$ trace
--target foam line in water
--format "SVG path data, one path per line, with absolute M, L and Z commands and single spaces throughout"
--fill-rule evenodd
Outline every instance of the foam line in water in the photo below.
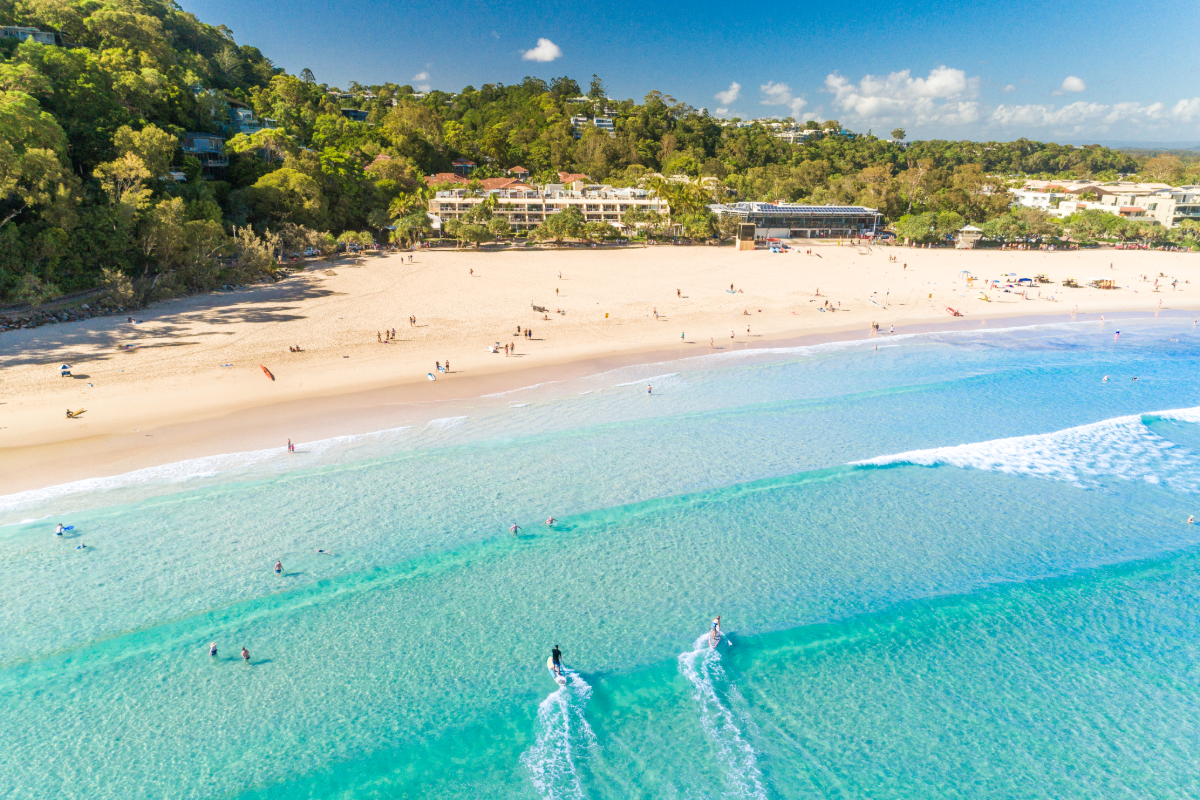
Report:
M 592 692 L 591 686 L 575 671 L 564 668 L 568 683 L 547 696 L 539 705 L 535 727 L 535 742 L 519 759 L 539 795 L 544 798 L 568 798 L 572 800 L 582 800 L 584 793 L 576 761 L 594 752 L 598 745 L 594 732 L 586 720 L 584 710 Z
M 739 718 L 732 708 L 729 699 L 738 699 L 737 689 L 729 684 L 722 665 L 719 650 L 709 646 L 709 634 L 705 633 L 696 640 L 692 650 L 678 655 L 679 670 L 692 686 L 692 696 L 698 710 L 702 729 L 715 748 L 717 759 L 724 771 L 728 791 L 734 797 L 766 800 L 767 795 L 757 763 L 758 754 L 745 738 L 739 724 Z
M 1177 491 L 1200 492 L 1200 456 L 1154 433 L 1145 423 L 1159 419 L 1200 422 L 1200 407 L 1118 417 L 1049 433 L 1006 438 L 953 446 L 911 451 L 854 462 L 854 466 L 886 466 L 902 464 L 925 466 L 945 465 L 1059 480 L 1087 488 L 1096 485 L 1097 478 L 1110 477 L 1167 485 Z
M 140 484 L 159 483 L 180 483 L 202 478 L 207 478 L 235 470 L 267 465 L 276 462 L 282 467 L 295 468 L 298 464 L 307 465 L 313 458 L 327 453 L 334 447 L 391 436 L 409 430 L 410 425 L 367 433 L 341 436 L 305 443 L 295 443 L 296 453 L 288 454 L 280 447 L 207 456 L 159 465 L 114 475 L 87 479 L 6 495 L 0 495 L 0 513 L 32 507 L 52 499 L 56 500 L 87 492 L 101 492 Z

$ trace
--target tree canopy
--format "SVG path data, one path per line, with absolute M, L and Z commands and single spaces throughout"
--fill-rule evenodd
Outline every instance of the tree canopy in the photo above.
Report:
M 847 133 L 837 120 L 803 123 L 814 134 L 798 143 L 785 142 L 765 123 L 731 124 L 656 90 L 639 99 L 611 99 L 601 76 L 592 75 L 586 92 L 568 75 L 417 94 L 409 84 L 328 86 L 307 69 L 290 76 L 254 47 L 238 44 L 229 28 L 207 24 L 168 0 L 0 0 L 0 20 L 62 33 L 71 46 L 0 40 L 0 302 L 32 299 L 99 285 L 140 300 L 257 276 L 274 268 L 263 252 L 279 254 L 299 245 L 328 247 L 345 231 L 410 240 L 430 233 L 424 175 L 451 171 L 453 159 L 467 158 L 479 165 L 475 178 L 497 177 L 516 164 L 554 182 L 558 171 L 587 174 L 594 181 L 649 188 L 670 201 L 671 218 L 649 213 L 626 223 L 643 232 L 710 236 L 719 228 L 706 206 L 717 200 L 762 200 L 869 205 L 895 223 L 951 214 L 979 224 L 1008 215 L 1008 181 L 1021 176 L 1107 178 L 1140 171 L 1145 179 L 1200 182 L 1200 164 L 1168 154 L 1131 155 L 1094 145 L 1083 147 L 1036 142 L 906 141 L 903 129 L 892 130 L 893 141 Z M 225 137 L 227 165 L 213 167 L 179 147 L 187 132 Z M 459 241 L 476 244 L 510 233 L 493 217 L 456 221 Z M 612 232 L 557 213 L 542 238 L 608 237 Z M 571 117 L 613 114 L 613 135 L 590 124 L 577 136 Z M 239 134 L 235 116 L 248 112 L 264 127 Z M 348 108 L 366 113 L 365 121 L 346 118 Z

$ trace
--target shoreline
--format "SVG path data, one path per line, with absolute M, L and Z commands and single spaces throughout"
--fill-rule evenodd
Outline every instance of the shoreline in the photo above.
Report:
M 438 419 L 445 404 L 466 402 L 596 375 L 627 367 L 650 365 L 730 352 L 753 352 L 892 338 L 888 333 L 873 334 L 855 327 L 830 328 L 817 332 L 765 336 L 734 351 L 713 352 L 708 346 L 693 342 L 681 347 L 632 350 L 609 355 L 463 377 L 453 382 L 424 383 L 413 381 L 320 397 L 302 398 L 236 410 L 222 415 L 189 420 L 146 431 L 92 436 L 2 450 L 7 463 L 22 462 L 21 474 L 5 476 L 6 495 L 96 478 L 112 478 L 140 470 L 193 459 L 280 448 L 289 437 L 299 445 L 340 437 L 361 436 Z M 1046 313 L 1001 315 L 975 320 L 953 318 L 904 327 L 903 336 L 979 330 L 997 330 L 1076 322 L 1100 322 L 1101 313 Z M 1187 318 L 1195 312 L 1179 309 L 1172 312 L 1103 312 L 1118 316 L 1113 320 Z
M 746 350 L 868 338 L 873 321 L 900 334 L 967 329 L 988 324 L 1027 325 L 1108 315 L 1144 316 L 1200 309 L 1200 257 L 1150 251 L 1071 253 L 964 251 L 812 245 L 811 254 L 705 248 L 514 252 L 432 251 L 313 266 L 281 282 L 241 291 L 163 301 L 139 312 L 137 325 L 113 316 L 0 334 L 0 475 L 10 493 L 211 455 L 284 446 L 286 440 L 309 441 L 393 428 L 432 413 L 435 406 L 633 365 L 707 354 Z M 986 296 L 976 280 L 1047 274 L 1052 284 Z M 1121 290 L 1063 288 L 1063 280 L 1090 281 L 1098 274 L 1117 282 Z M 512 358 L 485 348 L 501 340 L 516 345 Z M 454 366 L 430 382 L 434 361 Z M 86 411 L 80 418 L 64 420 L 63 408 Z M 72 378 L 59 378 L 61 364 L 72 364 Z

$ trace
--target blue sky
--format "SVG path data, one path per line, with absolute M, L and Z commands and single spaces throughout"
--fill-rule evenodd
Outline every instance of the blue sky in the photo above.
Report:
M 239 42 L 253 44 L 292 74 L 310 67 L 319 81 L 342 86 L 354 79 L 365 85 L 390 81 L 453 91 L 490 82 L 517 83 L 525 76 L 572 76 L 585 87 L 594 72 L 601 76 L 613 97 L 639 99 L 654 89 L 714 113 L 745 118 L 794 115 L 799 119 L 837 119 L 852 129 L 885 134 L 899 125 L 915 136 L 1009 140 L 1021 137 L 1072 142 L 1200 142 L 1200 65 L 1188 36 L 1200 28 L 1200 1 L 1148 0 L 1136 5 L 1108 0 L 1079 3 L 979 0 L 975 3 L 891 2 L 762 4 L 609 2 L 491 2 L 487 0 L 335 3 L 324 0 L 183 0 L 183 6 L 206 22 L 230 26 Z

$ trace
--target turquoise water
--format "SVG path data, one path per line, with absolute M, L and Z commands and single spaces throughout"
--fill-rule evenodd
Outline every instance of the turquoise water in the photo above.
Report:
M 1189 319 L 1124 321 L 1116 344 L 1111 321 L 896 338 L 850 344 L 743 352 L 637 367 L 448 406 L 399 408 L 394 430 L 299 446 L 299 451 L 232 454 L 0 499 L 0 742 L 0 796 L 25 798 L 778 797 L 1192 797 L 1198 793 L 1200 530 L 1185 520 L 1200 511 L 1200 338 Z M 570 682 L 560 691 L 544 666 L 551 646 L 561 645 Z M 711 650 L 702 635 L 719 612 L 729 639 Z M 66 537 L 52 535 L 58 520 L 76 526 Z

